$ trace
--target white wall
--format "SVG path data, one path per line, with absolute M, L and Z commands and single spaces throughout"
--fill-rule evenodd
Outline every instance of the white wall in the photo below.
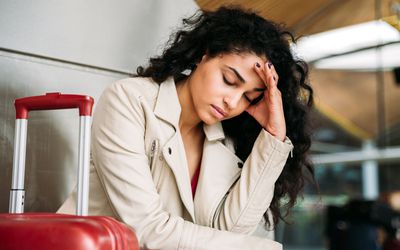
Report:
M 8 212 L 9 193 L 11 178 L 15 112 L 13 102 L 15 98 L 52 92 L 88 94 L 97 99 L 106 85 L 118 79 L 128 76 L 122 72 L 134 72 L 137 66 L 145 64 L 149 56 L 159 51 L 173 28 L 180 24 L 182 17 L 193 14 L 198 8 L 194 0 L 131 0 L 105 1 L 83 0 L 58 1 L 42 0 L 30 1 L 16 0 L 10 1 L 0 0 L 0 212 Z M 73 187 L 77 162 L 78 111 L 50 111 L 48 112 L 33 112 L 30 116 L 28 128 L 28 147 L 26 170 L 26 211 L 55 211 Z M 123 73 L 116 73 L 112 71 L 119 71 Z

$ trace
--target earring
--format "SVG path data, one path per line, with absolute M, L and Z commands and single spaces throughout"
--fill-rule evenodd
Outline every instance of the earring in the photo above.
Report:
M 197 66 L 196 64 L 192 63 L 190 63 L 187 69 L 184 70 L 180 73 L 187 76 L 189 76 Z
M 186 69 L 182 71 L 181 74 L 188 76 L 192 73 L 192 70 L 190 69 Z

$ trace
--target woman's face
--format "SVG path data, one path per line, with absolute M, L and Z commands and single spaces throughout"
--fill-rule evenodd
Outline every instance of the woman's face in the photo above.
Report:
M 252 101 L 260 97 L 265 89 L 265 85 L 254 69 L 256 63 L 263 65 L 266 60 L 256 55 L 248 53 L 227 53 L 211 58 L 205 55 L 195 70 L 191 75 L 188 82 L 194 109 L 200 119 L 205 123 L 210 125 L 222 120 L 228 119 L 236 116 L 245 111 Z

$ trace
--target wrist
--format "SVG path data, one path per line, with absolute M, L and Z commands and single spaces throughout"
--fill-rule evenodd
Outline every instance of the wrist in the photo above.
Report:
M 277 140 L 278 138 L 278 140 L 283 142 L 285 140 L 286 136 L 287 135 L 273 135 Z
M 278 140 L 283 142 L 284 140 L 285 142 L 286 136 L 286 132 L 284 133 L 275 133 L 269 130 L 264 127 L 262 128 Z

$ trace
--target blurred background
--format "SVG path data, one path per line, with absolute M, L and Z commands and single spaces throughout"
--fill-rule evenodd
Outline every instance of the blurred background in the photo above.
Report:
M 180 0 L 56 1 L 0 0 L 0 212 L 7 212 L 11 178 L 14 129 L 14 98 L 53 92 L 88 94 L 97 99 L 106 85 L 118 79 L 126 77 L 151 56 L 160 52 L 163 44 L 181 20 L 198 10 L 213 10 L 224 4 L 236 4 L 253 9 L 266 18 L 285 24 L 299 39 L 292 51 L 310 64 L 310 81 L 315 93 L 316 103 L 312 114 L 313 132 L 312 156 L 318 186 L 307 184 L 303 199 L 299 200 L 287 224 L 281 223 L 276 230 L 276 239 L 284 244 L 284 249 L 292 250 L 353 249 L 400 249 L 384 247 L 389 240 L 400 236 L 399 202 L 400 198 L 400 1 L 386 0 L 315 0 L 311 1 L 291 0 L 284 1 L 270 0 L 235 1 L 221 0 Z M 33 112 L 29 119 L 25 185 L 27 189 L 25 211 L 55 211 L 75 185 L 75 174 L 77 163 L 78 115 L 76 111 Z M 337 244 L 347 239 L 348 245 Z

